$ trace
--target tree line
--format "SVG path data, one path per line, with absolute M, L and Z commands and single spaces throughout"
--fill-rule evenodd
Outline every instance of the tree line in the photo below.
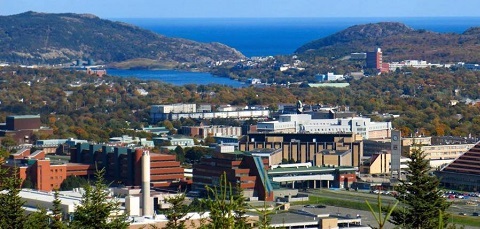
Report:
M 142 127 L 150 125 L 164 125 L 172 130 L 178 130 L 181 125 L 215 124 L 224 123 L 218 120 L 193 120 L 173 121 L 169 123 L 152 123 L 149 116 L 150 106 L 156 104 L 189 103 L 217 105 L 226 104 L 243 106 L 248 105 L 261 105 L 276 110 L 281 103 L 293 104 L 299 99 L 305 104 L 318 104 L 347 107 L 361 115 L 371 114 L 375 121 L 383 119 L 378 114 L 386 113 L 399 115 L 399 118 L 390 118 L 396 128 L 402 129 L 405 135 L 418 132 L 428 135 L 476 136 L 480 131 L 480 108 L 475 101 L 480 98 L 480 91 L 476 84 L 480 79 L 480 72 L 468 71 L 461 69 L 432 68 L 428 69 L 403 69 L 384 75 L 364 78 L 359 80 L 349 80 L 350 88 L 313 88 L 294 85 L 289 87 L 275 86 L 260 88 L 252 87 L 238 88 L 216 85 L 194 85 L 174 86 L 155 81 L 147 82 L 136 79 L 105 76 L 100 79 L 80 72 L 49 69 L 25 69 L 12 67 L 0 69 L 0 122 L 5 120 L 6 116 L 14 114 L 40 114 L 43 123 L 53 129 L 54 134 L 50 136 L 35 136 L 35 138 L 80 138 L 97 142 L 108 141 L 109 137 L 125 134 L 150 138 L 151 134 L 138 132 Z M 150 92 L 146 97 L 135 92 L 139 87 Z M 80 82 L 83 86 L 75 87 L 68 84 Z M 227 124 L 238 125 L 233 120 Z M 451 100 L 459 101 L 452 105 Z

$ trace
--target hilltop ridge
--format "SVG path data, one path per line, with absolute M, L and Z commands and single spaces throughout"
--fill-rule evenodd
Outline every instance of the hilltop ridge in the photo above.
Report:
M 480 47 L 479 43 L 480 33 L 480 28 L 476 27 L 468 29 L 463 34 L 445 33 L 440 33 L 419 29 L 415 30 L 401 23 L 395 22 L 380 22 L 353 26 L 329 36 L 316 40 L 310 42 L 298 48 L 295 52 L 297 54 L 304 54 L 308 56 L 328 56 L 334 58 L 339 58 L 354 52 L 360 52 L 371 51 L 377 47 L 381 47 L 386 61 L 398 61 L 408 59 L 421 59 L 433 62 L 453 62 L 457 61 L 472 62 L 477 62 L 480 58 Z
M 79 58 L 92 59 L 104 63 L 120 62 L 134 60 L 149 60 L 145 62 L 162 64 L 197 63 L 205 63 L 210 61 L 233 60 L 244 58 L 242 54 L 236 50 L 220 43 L 202 43 L 180 38 L 171 38 L 125 23 L 106 20 L 90 14 L 83 14 L 63 13 L 59 14 L 41 13 L 29 11 L 21 14 L 0 17 L 0 60 L 17 63 L 27 64 L 68 62 Z

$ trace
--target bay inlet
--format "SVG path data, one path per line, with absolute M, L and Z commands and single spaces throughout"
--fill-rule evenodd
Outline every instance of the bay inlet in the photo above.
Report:
M 161 81 L 166 83 L 175 85 L 180 86 L 188 84 L 205 85 L 212 84 L 216 84 L 234 87 L 236 88 L 245 86 L 245 84 L 241 82 L 227 78 L 215 76 L 209 73 L 203 72 L 193 72 L 173 70 L 133 70 L 111 69 L 107 69 L 107 73 L 112 76 L 127 77 L 137 78 L 143 80 L 150 80 Z

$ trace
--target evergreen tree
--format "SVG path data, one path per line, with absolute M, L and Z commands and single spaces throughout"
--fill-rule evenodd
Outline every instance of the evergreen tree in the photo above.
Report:
M 74 213 L 74 217 L 71 223 L 72 228 L 93 229 L 101 228 L 99 229 L 112 228 L 119 229 L 128 227 L 127 216 L 124 214 L 119 214 L 119 209 L 120 203 L 113 198 L 110 197 L 107 184 L 106 186 L 103 176 L 105 172 L 103 169 L 96 172 L 95 176 L 96 180 L 93 186 L 88 184 L 84 188 L 84 192 L 81 203 L 76 209 Z
M 29 214 L 27 219 L 23 226 L 24 229 L 48 229 L 49 227 L 49 217 L 47 214 L 47 213 L 46 209 L 43 208 L 39 211 Z
M 75 188 L 79 188 L 84 186 L 88 184 L 88 182 L 85 178 L 76 176 L 67 176 L 67 178 L 61 183 L 60 188 L 61 191 L 65 191 L 72 190 Z
M 217 187 L 206 187 L 208 195 L 208 198 L 204 200 L 204 203 L 210 212 L 210 223 L 205 227 L 215 229 L 220 228 L 224 229 L 243 228 L 248 228 L 245 215 L 244 215 L 247 206 L 241 190 L 237 190 L 237 193 L 234 193 L 231 183 L 227 180 L 226 172 L 220 176 L 220 185 Z
M 185 217 L 187 216 L 189 209 L 187 205 L 185 203 L 185 196 L 186 195 L 182 194 L 177 196 L 166 199 L 167 203 L 173 205 L 166 211 L 165 215 L 168 220 L 168 222 L 165 227 L 165 229 L 184 229 L 186 228 L 185 223 Z
M 34 183 L 31 181 L 30 177 L 26 177 L 28 178 L 24 180 L 21 187 L 27 189 L 34 189 L 35 187 Z
M 192 201 L 189 206 L 189 210 L 193 212 L 205 212 L 207 209 L 203 202 L 198 198 L 196 196 Z
M 58 190 L 54 190 L 54 196 L 52 212 L 51 218 L 50 216 L 51 222 L 50 227 L 53 229 L 62 229 L 66 228 L 66 226 L 62 221 L 62 216 L 61 201 L 59 198 L 59 194 Z
M 0 228 L 4 229 L 17 228 L 22 228 L 27 218 L 24 211 L 23 206 L 24 202 L 19 195 L 21 183 L 21 179 L 17 178 L 17 167 L 10 173 L 14 175 L 5 175 L 7 174 L 6 170 L 2 170 L 0 177 L 1 191 L 4 191 L 0 195 Z
M 442 192 L 438 189 L 440 182 L 438 178 L 430 175 L 430 170 L 429 161 L 425 159 L 425 154 L 418 148 L 412 150 L 409 156 L 410 160 L 408 163 L 407 176 L 407 180 L 400 180 L 401 184 L 397 188 L 398 194 L 396 198 L 403 206 L 403 208 L 396 208 L 392 213 L 389 221 L 404 228 L 416 228 L 429 229 L 438 228 L 439 225 L 448 225 L 448 216 L 439 216 L 440 213 L 445 211 L 450 205 L 442 196 Z M 444 222 L 439 222 L 441 220 Z
M 252 227 L 247 223 L 247 219 L 246 214 L 247 206 L 246 199 L 243 194 L 243 190 L 241 189 L 240 185 L 237 185 L 237 188 L 233 194 L 233 202 L 235 206 L 233 210 L 234 214 L 234 218 L 236 223 L 235 226 L 236 229 L 248 229 Z

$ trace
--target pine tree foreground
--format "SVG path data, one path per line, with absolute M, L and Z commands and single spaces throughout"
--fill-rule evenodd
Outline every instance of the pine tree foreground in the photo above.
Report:
M 96 180 L 93 186 L 87 185 L 84 187 L 85 191 L 82 198 L 81 204 L 75 210 L 73 219 L 70 225 L 71 228 L 92 229 L 101 228 L 99 229 L 111 228 L 120 229 L 128 227 L 127 217 L 126 214 L 120 214 L 119 211 L 120 203 L 110 196 L 107 185 L 105 183 L 103 176 L 105 171 L 103 169 L 96 172 L 95 176 Z
M 398 193 L 396 199 L 400 202 L 402 207 L 396 208 L 392 213 L 389 221 L 394 224 L 402 228 L 423 229 L 435 229 L 442 225 L 447 227 L 448 221 L 448 216 L 442 215 L 450 205 L 443 196 L 439 187 L 440 182 L 438 178 L 430 174 L 431 167 L 423 152 L 419 149 L 413 149 L 409 157 L 411 159 L 408 163 L 407 176 L 406 180 L 400 180 L 401 184 L 396 189 Z
M 226 173 L 223 173 L 220 177 L 220 183 L 219 187 L 206 187 L 208 194 L 208 198 L 202 201 L 207 207 L 210 212 L 209 223 L 200 226 L 200 228 L 223 229 L 245 229 L 250 228 L 245 215 L 247 206 L 245 198 L 242 191 L 239 187 L 234 191 L 231 184 L 227 179 Z
M 23 228 L 24 224 L 27 219 L 23 206 L 24 202 L 19 195 L 21 184 L 21 180 L 16 176 L 17 172 L 14 168 L 13 171 L 1 170 L 0 172 L 0 190 L 3 191 L 0 195 L 0 228 L 5 229 L 10 229 Z M 8 174 L 15 174 L 12 176 L 6 175 Z

